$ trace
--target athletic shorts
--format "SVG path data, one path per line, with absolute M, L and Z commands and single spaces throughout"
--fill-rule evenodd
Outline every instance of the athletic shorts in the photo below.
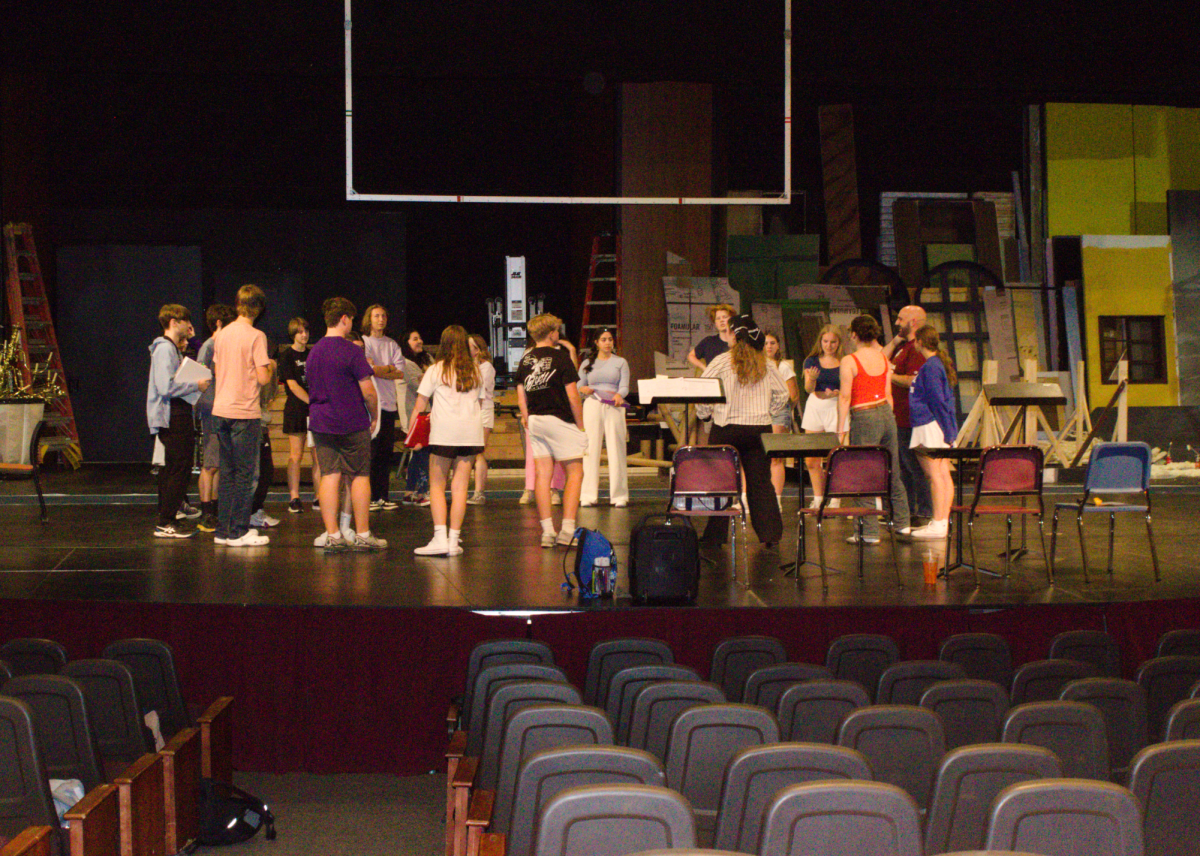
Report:
M 317 461 L 322 474 L 339 473 L 353 477 L 368 476 L 370 472 L 371 454 L 371 440 L 369 431 L 365 430 L 344 435 L 313 432 Z
M 306 408 L 302 406 L 304 402 L 296 402 L 300 406 L 292 407 L 290 399 L 285 405 L 283 415 L 282 430 L 284 434 L 293 435 L 306 433 L 308 416 Z
M 207 469 L 219 469 L 220 465 L 220 447 L 218 438 L 215 432 L 211 431 L 207 431 L 202 434 L 202 458 L 201 467 Z
M 819 399 L 811 394 L 805 402 L 801 428 L 807 433 L 836 432 L 838 416 L 838 398 Z
M 588 444 L 587 435 L 573 423 L 568 423 L 556 416 L 532 414 L 528 417 L 529 437 L 534 459 L 550 457 L 557 461 L 567 461 L 582 458 L 586 453 Z
M 477 446 L 430 445 L 428 448 L 431 455 L 452 460 L 461 457 L 472 457 L 483 453 L 485 447 Z

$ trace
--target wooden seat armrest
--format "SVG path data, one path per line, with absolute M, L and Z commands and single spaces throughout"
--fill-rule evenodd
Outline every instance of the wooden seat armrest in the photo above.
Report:
M 481 790 L 474 791 L 471 799 L 466 820 L 467 827 L 475 826 L 485 828 L 490 825 L 494 808 L 495 790 Z
M 452 788 L 468 788 L 473 786 L 475 776 L 478 763 L 478 759 L 473 757 L 466 757 L 461 759 L 458 765 L 451 783 Z
M 456 731 L 452 735 L 447 747 L 445 754 L 447 758 L 460 758 L 464 755 L 466 748 L 468 734 L 464 731 Z
M 498 833 L 487 833 L 482 836 L 480 846 L 480 856 L 505 856 L 506 852 L 506 835 Z
M 211 723 L 215 720 L 231 706 L 234 700 L 232 696 L 220 697 L 213 701 L 201 716 L 197 720 L 197 724 Z
M 86 821 L 88 815 L 98 807 L 103 805 L 106 800 L 110 799 L 117 786 L 110 784 L 101 784 L 86 793 L 84 797 L 64 813 L 63 818 L 68 821 L 77 820 Z
M 460 712 L 460 707 L 456 701 L 451 701 L 448 707 L 446 717 L 447 733 L 454 734 L 457 728 Z
M 45 825 L 27 827 L 11 839 L 0 838 L 3 854 L 15 854 L 15 856 L 49 854 L 53 851 L 51 843 L 54 833 L 54 828 Z

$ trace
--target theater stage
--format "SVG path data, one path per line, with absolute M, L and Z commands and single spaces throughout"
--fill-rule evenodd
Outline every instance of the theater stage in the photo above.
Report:
M 830 592 L 823 594 L 816 566 L 804 566 L 798 580 L 784 575 L 779 565 L 794 558 L 797 538 L 791 524 L 779 550 L 766 550 L 751 536 L 747 563 L 732 575 L 729 547 L 705 547 L 700 595 L 695 608 L 632 608 L 626 599 L 586 606 L 561 590 L 563 552 L 539 548 L 536 510 L 516 503 L 518 482 L 496 478 L 488 505 L 468 507 L 463 556 L 449 560 L 411 555 L 432 533 L 427 508 L 374 513 L 372 528 L 391 542 L 386 553 L 325 555 L 310 543 L 321 528 L 314 513 L 286 514 L 282 494 L 272 494 L 267 508 L 282 520 L 267 548 L 216 548 L 207 534 L 186 540 L 153 539 L 153 482 L 140 470 L 49 475 L 50 523 L 40 524 L 25 483 L 0 485 L 0 617 L 5 638 L 42 635 L 63 642 L 72 658 L 94 656 L 113 639 L 139 635 L 166 639 L 175 647 L 186 699 L 199 705 L 226 693 L 237 697 L 235 761 L 241 770 L 416 773 L 438 767 L 445 701 L 458 690 L 471 646 L 483 639 L 514 635 L 549 641 L 569 675 L 582 685 L 588 650 L 595 641 L 621 635 L 653 636 L 670 643 L 678 659 L 705 674 L 713 646 L 727 636 L 758 632 L 780 637 L 793 660 L 820 662 L 830 639 L 849 631 L 892 634 L 907 659 L 935 658 L 939 641 L 954 632 L 995 631 L 1008 637 L 1017 663 L 1043 658 L 1055 632 L 1080 627 L 1107 629 L 1122 643 L 1128 675 L 1150 655 L 1161 631 L 1200 624 L 1200 580 L 1194 570 L 1200 489 L 1167 485 L 1155 490 L 1155 525 L 1163 582 L 1154 584 L 1144 527 L 1138 519 L 1118 519 L 1116 573 L 1104 573 L 1108 528 L 1102 520 L 1088 520 L 1092 583 L 1084 584 L 1073 522 L 1061 527 L 1056 585 L 1048 586 L 1035 532 L 1030 527 L 1030 553 L 1015 564 L 1009 580 L 986 578 L 978 589 L 969 570 L 958 570 L 931 590 L 923 587 L 920 563 L 926 544 L 900 544 L 902 587 L 897 587 L 886 545 L 868 548 L 864 582 L 855 573 L 855 550 L 841 540 L 849 524 L 830 526 Z M 629 532 L 642 516 L 664 508 L 665 481 L 637 478 L 630 507 L 581 509 L 579 524 L 600 529 L 613 539 L 624 576 Z M 1003 521 L 980 523 L 980 554 L 994 568 L 1003 542 Z M 794 521 L 798 500 L 793 486 L 785 500 L 785 520 Z

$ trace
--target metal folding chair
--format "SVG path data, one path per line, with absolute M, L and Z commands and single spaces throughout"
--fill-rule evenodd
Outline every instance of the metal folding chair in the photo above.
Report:
M 880 499 L 883 503 L 891 545 L 897 585 L 902 587 L 897 554 L 891 497 L 891 453 L 884 446 L 842 446 L 831 451 L 826 464 L 828 469 L 825 493 L 821 503 L 817 508 L 801 508 L 798 518 L 796 567 L 806 563 L 805 520 L 809 515 L 815 518 L 823 588 L 827 593 L 828 587 L 823 530 L 823 522 L 830 517 L 855 518 L 857 522 L 859 579 L 863 579 L 864 556 L 863 529 L 863 517 L 881 514 L 875 504 L 829 508 L 830 501 L 848 499 L 871 500 Z
M 971 563 L 978 586 L 981 570 L 977 562 L 974 528 L 975 519 L 982 515 L 1004 515 L 1007 520 L 1003 577 L 1008 578 L 1012 555 L 1012 525 L 1014 515 L 1037 515 L 1042 552 L 1046 562 L 1048 583 L 1053 585 L 1053 569 L 1046 551 L 1044 537 L 1044 511 L 1042 495 L 1044 453 L 1036 446 L 993 446 L 982 451 L 974 495 L 971 505 L 956 505 L 951 508 L 951 522 L 957 514 L 961 525 L 962 514 L 966 516 L 971 553 Z M 1036 498 L 1036 506 L 981 503 L 987 497 L 1019 498 L 1030 497 Z M 949 552 L 953 524 L 947 531 L 947 556 Z
M 1115 519 L 1117 513 L 1131 512 L 1144 514 L 1156 583 L 1161 579 L 1151 521 L 1151 502 L 1149 488 L 1151 465 L 1151 450 L 1147 444 L 1138 442 L 1118 443 L 1101 443 L 1093 449 L 1087 470 L 1083 495 L 1076 501 L 1056 503 L 1052 521 L 1050 558 L 1052 563 L 1055 557 L 1059 510 L 1075 511 L 1085 583 L 1090 582 L 1086 546 L 1082 521 L 1085 514 L 1109 514 L 1107 574 L 1113 575 Z M 1140 494 L 1143 501 L 1103 501 L 1104 496 Z
M 737 529 L 734 525 L 735 518 L 740 524 L 744 551 L 746 540 L 746 511 L 741 501 L 741 467 L 740 456 L 736 448 L 730 445 L 696 446 L 679 447 L 674 453 L 667 512 L 673 514 L 704 517 L 721 516 L 729 518 L 734 577 L 737 569 Z

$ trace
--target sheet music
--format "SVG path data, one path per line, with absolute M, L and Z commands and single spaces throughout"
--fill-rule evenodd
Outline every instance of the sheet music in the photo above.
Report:
M 211 370 L 189 357 L 184 357 L 176 373 L 175 378 L 179 383 L 197 383 L 203 380 L 211 380 L 213 375 Z
M 639 379 L 638 384 L 639 401 L 643 404 L 652 403 L 655 398 L 720 398 L 722 394 L 719 378 L 681 378 L 655 377 L 657 378 Z

